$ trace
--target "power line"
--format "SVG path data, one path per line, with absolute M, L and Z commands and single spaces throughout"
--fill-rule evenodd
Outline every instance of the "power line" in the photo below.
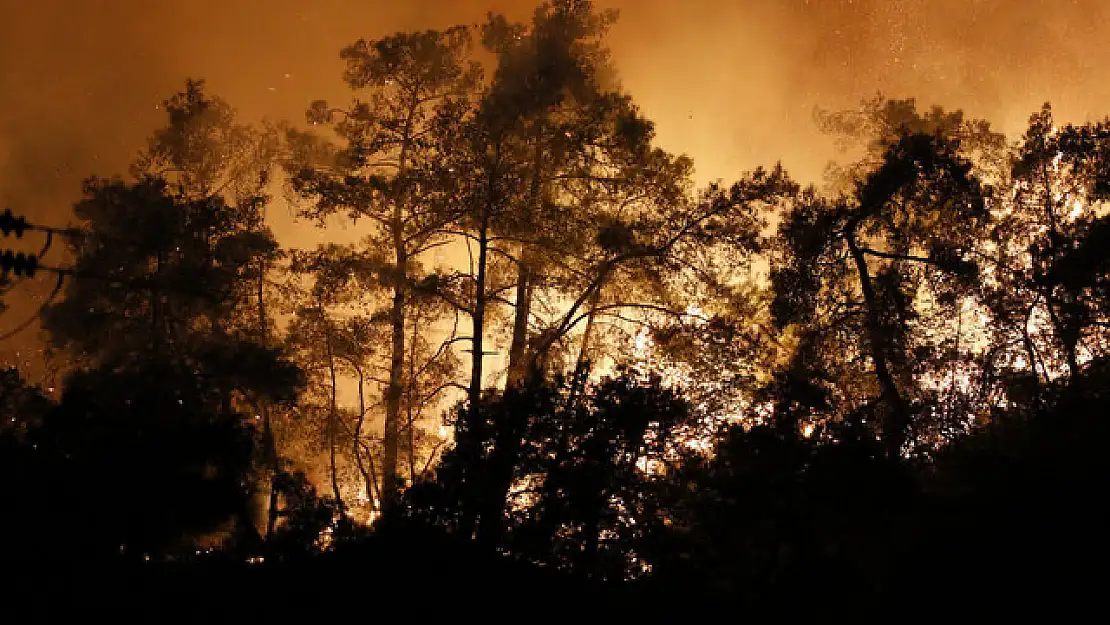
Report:
M 3 334 L 0 334 L 0 342 L 5 341 L 31 326 L 36 320 L 40 318 L 46 308 L 50 305 L 60 292 L 64 283 L 65 273 L 58 273 L 58 279 L 53 289 L 46 299 L 33 315 L 15 328 Z
M 0 229 L 5 237 L 9 236 L 14 233 L 17 238 L 22 238 L 24 232 L 28 229 L 29 224 L 24 216 L 15 216 L 10 209 L 6 209 L 0 216 Z
M 25 232 L 29 230 L 47 233 L 46 242 L 38 254 L 31 254 L 8 249 L 0 250 L 0 276 L 5 277 L 11 272 L 17 277 L 32 278 L 39 269 L 52 270 L 40 264 L 40 259 L 50 249 L 54 234 L 64 232 L 59 229 L 32 224 L 23 215 L 17 216 L 9 208 L 0 213 L 0 230 L 5 238 L 12 235 L 21 240 Z M 11 330 L 0 334 L 0 342 L 6 341 L 31 326 L 53 302 L 63 288 L 66 272 L 56 271 L 58 278 L 53 289 L 34 314 Z
M 110 277 L 98 276 L 84 272 L 80 272 L 74 267 L 56 267 L 43 264 L 41 260 L 51 247 L 54 235 L 69 237 L 79 237 L 85 234 L 80 228 L 58 228 L 31 223 L 23 216 L 14 215 L 10 209 L 6 209 L 0 216 L 0 231 L 5 237 L 13 234 L 20 239 L 26 231 L 34 231 L 46 234 L 46 242 L 37 254 L 32 254 L 4 248 L 0 248 L 0 274 L 5 276 L 10 272 L 19 277 L 31 278 L 39 271 L 46 271 L 62 276 L 97 279 L 124 286 L 135 286 L 145 281 L 135 280 L 125 281 Z M 127 242 L 122 239 L 111 237 L 120 241 Z
M 112 286 L 130 289 L 154 290 L 198 297 L 211 297 L 219 294 L 195 288 L 183 288 L 183 284 L 148 278 L 122 278 L 98 275 L 79 270 L 75 267 L 56 267 L 42 263 L 41 259 L 50 248 L 55 234 L 68 237 L 79 237 L 85 233 L 79 228 L 57 228 L 31 223 L 23 216 L 14 215 L 9 208 L 0 214 L 0 231 L 5 236 L 21 238 L 27 230 L 46 233 L 46 242 L 38 254 L 31 254 L 10 249 L 0 249 L 0 277 L 6 277 L 10 272 L 19 277 L 32 278 L 39 271 L 54 273 L 58 276 L 57 282 L 46 300 L 31 317 L 13 329 L 0 335 L 0 341 L 4 341 L 31 326 L 53 302 L 61 291 L 66 277 L 100 280 Z
M 21 252 L 17 253 L 9 249 L 0 251 L 0 273 L 6 275 L 10 272 L 19 277 L 25 276 L 29 278 L 34 276 L 39 266 L 38 256 Z
M 13 235 L 18 239 L 22 239 L 25 232 L 30 231 L 42 232 L 46 234 L 46 240 L 43 246 L 37 254 L 27 253 L 10 249 L 0 249 L 0 275 L 5 276 L 12 272 L 17 277 L 33 277 L 40 268 L 50 270 L 40 264 L 40 259 L 50 250 L 55 234 L 74 235 L 74 230 L 48 227 L 29 222 L 25 216 L 17 215 L 9 208 L 0 213 L 0 232 L 5 238 Z
M 0 232 L 6 237 L 14 234 L 17 239 L 21 239 L 26 231 L 35 231 L 45 233 L 49 236 L 56 234 L 67 236 L 80 236 L 81 230 L 77 228 L 58 228 L 31 223 L 23 216 L 16 216 L 10 208 L 0 214 Z

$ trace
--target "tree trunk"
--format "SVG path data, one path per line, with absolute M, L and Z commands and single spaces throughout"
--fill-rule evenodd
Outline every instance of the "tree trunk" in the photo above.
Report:
M 584 329 L 573 375 L 571 379 L 571 388 L 566 405 L 568 409 L 573 406 L 579 393 L 584 385 L 587 372 L 587 367 L 590 361 L 588 355 L 589 343 L 595 320 L 595 312 L 601 296 L 601 291 L 603 287 L 599 286 L 590 299 L 589 304 L 590 308 L 585 329 Z
M 276 530 L 276 525 L 278 517 L 278 492 L 277 485 L 278 479 L 275 473 L 270 480 L 270 490 L 268 502 L 267 521 L 265 537 L 265 543 L 270 543 Z
M 278 514 L 277 505 L 278 501 L 277 478 L 280 470 L 268 407 L 260 400 L 259 408 L 263 422 L 263 444 L 264 461 L 270 472 L 270 482 L 269 503 L 267 511 L 267 519 L 265 536 L 266 542 L 270 541 L 275 531 Z
M 482 494 L 477 537 L 478 543 L 484 550 L 491 551 L 501 544 L 504 528 L 504 511 L 512 486 L 521 455 L 524 429 L 530 416 L 526 411 L 514 406 L 517 394 L 524 394 L 526 400 L 529 390 L 522 387 L 514 387 L 505 392 L 503 401 L 509 404 L 508 409 L 502 408 L 495 410 L 492 419 L 493 447 L 483 459 L 482 485 L 479 490 Z
M 344 508 L 340 488 L 338 483 L 336 454 L 338 421 L 337 394 L 337 383 L 335 361 L 332 345 L 330 324 L 321 306 L 320 311 L 325 333 L 325 344 L 331 384 L 331 392 L 328 425 L 329 456 L 330 476 L 333 495 L 342 515 Z
M 271 415 L 265 398 L 258 397 L 258 407 L 263 424 L 263 453 L 265 465 L 270 472 L 270 488 L 265 537 L 267 543 L 271 540 L 275 530 L 278 514 L 277 506 L 278 502 L 277 477 L 280 470 L 279 461 L 272 429 Z M 257 298 L 259 344 L 265 348 L 268 344 L 268 328 L 264 296 L 264 283 L 266 268 L 265 260 L 259 258 L 259 271 L 256 294 Z
M 891 373 L 886 355 L 886 341 L 881 325 L 877 300 L 864 254 L 855 241 L 855 233 L 849 230 L 845 235 L 848 247 L 855 262 L 867 311 L 868 327 L 868 336 L 877 377 L 880 385 L 882 399 L 889 411 L 882 423 L 882 436 L 888 458 L 893 461 L 900 461 L 902 450 L 907 438 L 908 420 L 908 408 Z
M 402 249 L 397 248 L 397 263 L 394 270 L 394 294 L 390 314 L 391 331 L 392 337 L 389 382 L 385 393 L 386 407 L 383 435 L 382 492 L 382 505 L 383 511 L 389 510 L 398 498 L 399 482 L 397 472 L 399 441 L 399 427 L 400 408 L 404 385 L 405 339 L 405 310 L 405 259 Z
M 393 213 L 389 228 L 392 234 L 395 262 L 391 278 L 393 297 L 390 312 L 390 321 L 392 338 L 389 380 L 385 392 L 386 413 L 383 426 L 382 497 L 382 509 L 385 513 L 398 501 L 400 483 L 397 476 L 400 408 L 404 382 L 405 340 L 405 311 L 408 275 L 407 271 L 408 255 L 405 238 L 405 215 L 408 195 L 403 185 L 393 207 Z M 408 156 L 413 140 L 412 129 L 417 103 L 410 104 L 405 124 L 398 162 L 397 179 L 404 182 L 408 167 Z
M 415 484 L 416 480 L 415 440 L 415 428 L 414 399 L 413 395 L 417 381 L 416 363 L 417 357 L 417 340 L 419 336 L 419 325 L 418 320 L 415 316 L 412 325 L 412 332 L 409 340 L 408 377 L 408 383 L 406 387 L 406 411 L 408 455 L 409 484 Z
M 1037 304 L 1036 300 L 1028 308 L 1022 323 L 1022 340 L 1032 375 L 1034 399 L 1037 415 L 1043 411 L 1043 393 L 1042 372 L 1044 376 L 1043 382 L 1048 380 L 1048 374 L 1041 362 L 1031 335 L 1029 331 L 1029 325 Z
M 1046 304 L 1051 320 L 1054 332 L 1064 351 L 1065 359 L 1069 372 L 1069 378 L 1073 380 L 1077 379 L 1080 369 L 1077 353 L 1078 339 L 1078 333 L 1068 326 L 1069 319 L 1062 318 L 1058 313 L 1058 306 L 1062 309 L 1067 302 L 1062 302 L 1055 296 L 1053 286 L 1048 286 L 1044 293 Z M 1060 250 L 1060 241 L 1065 238 L 1060 234 L 1060 225 L 1056 215 L 1056 209 L 1059 203 L 1053 198 L 1052 187 L 1053 175 L 1048 168 L 1047 162 L 1042 161 L 1042 174 L 1044 181 L 1044 208 L 1048 223 L 1050 249 L 1052 259 L 1058 259 Z
M 531 300 L 533 261 L 529 256 L 527 244 L 523 243 L 519 246 L 517 262 L 517 277 L 513 331 L 508 362 L 508 373 L 505 390 L 521 385 L 528 374 L 527 354 L 528 332 L 528 323 L 531 307 Z M 544 124 L 542 119 L 536 122 L 533 134 L 532 177 L 530 183 L 529 196 L 524 217 L 527 223 L 532 223 L 540 213 L 543 188 L 544 144 L 543 140 Z
M 367 451 L 369 467 L 363 462 L 361 434 L 366 414 L 365 395 L 364 390 L 365 382 L 362 368 L 353 363 L 357 376 L 358 376 L 359 416 L 355 427 L 353 439 L 353 451 L 358 469 L 364 480 L 367 496 L 370 503 L 371 514 L 379 509 L 379 503 L 381 499 L 381 490 L 377 486 L 377 480 L 374 468 L 372 455 Z
M 525 246 L 520 245 L 517 267 L 517 280 L 515 294 L 514 325 L 508 360 L 508 374 L 506 382 L 506 390 L 522 385 L 527 372 L 526 354 L 528 334 L 528 323 L 531 305 L 531 274 L 530 265 Z
M 471 426 L 476 418 L 481 398 L 483 379 L 484 333 L 484 320 L 486 303 L 485 292 L 487 251 L 488 243 L 488 219 L 483 219 L 479 232 L 478 241 L 479 248 L 477 274 L 475 281 L 475 293 L 474 308 L 472 318 L 472 357 L 470 382 L 468 390 L 469 410 L 471 417 Z
M 456 437 L 463 469 L 465 474 L 462 478 L 464 493 L 460 531 L 467 537 L 472 537 L 475 533 L 485 498 L 484 459 L 480 451 L 486 432 L 481 411 L 481 399 L 483 379 L 485 297 L 489 215 L 488 210 L 481 218 L 478 234 L 479 249 L 475 285 L 474 307 L 472 313 L 471 375 L 468 390 L 468 407 L 463 420 L 463 427 Z

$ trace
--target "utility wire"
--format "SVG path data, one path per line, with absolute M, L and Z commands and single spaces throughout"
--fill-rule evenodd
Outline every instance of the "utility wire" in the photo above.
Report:
M 42 315 L 46 308 L 50 305 L 60 292 L 64 283 L 66 273 L 59 272 L 57 281 L 52 291 L 43 303 L 32 316 L 12 330 L 0 335 L 0 342 L 6 341 L 32 325 Z
M 34 269 L 25 277 L 33 277 L 33 273 L 39 271 L 51 272 L 58 276 L 57 282 L 45 301 L 32 316 L 13 329 L 0 335 L 0 341 L 4 341 L 16 335 L 32 325 L 54 301 L 60 293 L 66 277 L 100 280 L 112 286 L 126 288 L 149 289 L 157 288 L 161 291 L 175 292 L 183 295 L 209 297 L 215 294 L 196 289 L 190 289 L 165 283 L 154 285 L 153 280 L 136 278 L 124 279 L 97 275 L 78 270 L 74 267 L 54 267 L 37 262 L 51 247 L 54 235 L 69 237 L 79 237 L 85 234 L 80 228 L 57 228 L 30 223 L 24 218 L 15 216 L 6 210 L 0 220 L 11 222 L 5 230 L 6 235 L 10 229 L 15 231 L 17 238 L 21 238 L 23 230 L 42 232 L 46 234 L 46 243 L 37 255 L 20 255 L 32 259 Z M 103 237 L 123 242 L 130 242 L 118 237 Z M 16 224 L 20 227 L 15 229 L 12 224 Z
M 34 272 L 38 270 L 50 271 L 57 274 L 57 280 L 52 290 L 34 314 L 11 330 L 0 334 L 0 342 L 6 341 L 25 330 L 41 317 L 45 311 L 54 301 L 61 292 L 67 275 L 76 275 L 72 269 L 58 268 L 40 265 L 38 261 L 51 249 L 55 233 L 62 236 L 77 236 L 81 234 L 80 229 L 66 228 L 57 228 L 31 223 L 23 217 L 15 216 L 10 210 L 6 210 L 0 218 L 5 236 L 14 233 L 17 238 L 22 238 L 24 231 L 35 231 L 45 233 L 46 237 L 45 243 L 37 255 L 19 255 L 31 261 L 32 268 L 28 273 L 27 277 L 32 277 Z M 18 268 L 14 273 L 19 274 Z M 9 271 L 2 272 L 6 275 Z

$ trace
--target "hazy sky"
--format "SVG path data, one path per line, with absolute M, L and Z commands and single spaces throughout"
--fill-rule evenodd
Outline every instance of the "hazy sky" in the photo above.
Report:
M 609 40 L 623 84 L 657 125 L 661 145 L 694 156 L 700 181 L 733 178 L 743 169 L 780 160 L 801 180 L 816 180 L 832 151 L 811 122 L 814 107 L 843 108 L 875 94 L 917 97 L 922 104 L 938 103 L 988 118 L 1008 132 L 1019 132 L 1027 116 L 1049 99 L 1062 117 L 1079 121 L 1110 114 L 1109 48 L 1104 39 L 1110 23 L 1110 0 L 608 0 L 597 4 L 621 8 L 622 17 Z M 0 0 L 0 204 L 41 222 L 63 225 L 85 175 L 122 173 L 151 130 L 162 122 L 157 105 L 181 86 L 186 76 L 206 78 L 211 92 L 230 101 L 248 121 L 264 117 L 301 119 L 308 103 L 316 98 L 345 99 L 337 50 L 361 37 L 372 38 L 402 29 L 433 28 L 480 21 L 488 9 L 524 19 L 536 2 L 521 0 Z M 21 285 L 9 300 L 25 299 L 50 289 L 49 276 Z M 0 316 L 0 334 L 20 322 L 24 305 Z M 0 345 L 0 360 L 14 347 Z

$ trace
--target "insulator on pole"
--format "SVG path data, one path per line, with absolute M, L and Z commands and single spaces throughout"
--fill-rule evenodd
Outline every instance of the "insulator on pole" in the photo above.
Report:
M 22 238 L 24 232 L 28 229 L 29 225 L 25 217 L 14 215 L 11 209 L 6 209 L 0 216 L 0 229 L 5 237 L 14 233 L 17 238 Z
M 38 257 L 32 254 L 28 254 L 21 252 L 17 253 L 11 250 L 5 250 L 0 255 L 0 269 L 4 275 L 11 272 L 18 276 L 33 277 L 38 268 Z

